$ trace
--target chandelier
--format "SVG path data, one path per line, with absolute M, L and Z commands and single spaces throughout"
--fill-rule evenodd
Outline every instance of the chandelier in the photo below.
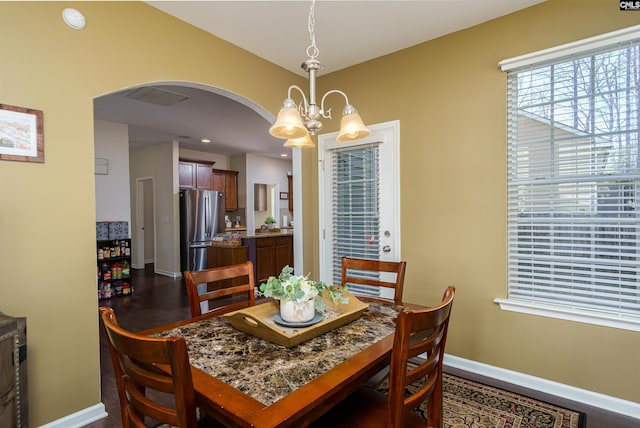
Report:
M 308 27 L 311 43 L 306 52 L 309 58 L 301 64 L 301 68 L 309 74 L 309 96 L 308 100 L 302 89 L 296 85 L 291 85 L 288 90 L 288 95 L 283 104 L 274 123 L 269 131 L 272 136 L 288 140 L 283 146 L 302 148 L 315 147 L 310 137 L 322 129 L 321 117 L 327 119 L 331 118 L 331 109 L 325 109 L 325 99 L 331 94 L 339 94 L 343 96 L 346 104 L 342 112 L 342 116 L 340 130 L 336 139 L 340 142 L 354 141 L 368 136 L 371 132 L 364 124 L 357 111 L 349 102 L 347 95 L 342 91 L 334 89 L 330 90 L 322 97 L 320 107 L 316 103 L 316 74 L 324 66 L 317 58 L 319 52 L 315 40 L 315 0 L 312 0 L 308 20 Z M 302 95 L 302 100 L 297 106 L 292 97 L 292 90 L 296 90 Z

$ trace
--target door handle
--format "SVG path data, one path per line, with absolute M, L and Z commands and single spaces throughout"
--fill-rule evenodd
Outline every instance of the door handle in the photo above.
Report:
M 384 251 L 382 252 L 389 253 L 391 251 L 391 247 L 389 245 L 385 245 L 382 250 Z

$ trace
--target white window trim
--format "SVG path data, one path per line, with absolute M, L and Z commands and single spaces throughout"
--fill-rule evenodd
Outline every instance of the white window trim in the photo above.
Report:
M 498 66 L 502 72 L 510 71 L 531 65 L 555 60 L 564 57 L 590 50 L 612 45 L 616 43 L 623 43 L 635 40 L 640 38 L 640 25 L 638 25 L 574 42 L 507 59 L 498 62 Z
M 640 318 L 612 313 L 601 311 L 580 309 L 562 305 L 556 305 L 517 299 L 495 298 L 493 302 L 499 304 L 501 310 L 553 318 L 633 331 L 640 331 Z M 502 72 L 510 71 L 536 64 L 552 61 L 586 51 L 612 45 L 616 43 L 624 43 L 640 39 L 640 25 L 639 25 L 600 35 L 574 42 L 499 61 L 498 66 Z
M 603 311 L 579 309 L 560 305 L 544 304 L 543 303 L 513 299 L 496 298 L 493 302 L 499 304 L 501 310 L 546 317 L 614 328 L 635 331 L 640 331 L 640 320 L 634 317 L 628 316 L 622 314 L 616 315 Z

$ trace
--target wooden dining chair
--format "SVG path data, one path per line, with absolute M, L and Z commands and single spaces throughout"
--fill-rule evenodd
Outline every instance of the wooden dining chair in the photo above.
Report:
M 177 337 L 165 338 L 155 338 L 137 335 L 121 328 L 118 324 L 115 314 L 111 308 L 100 307 L 99 311 L 107 336 L 119 397 L 124 428 L 145 426 L 145 416 L 150 424 L 153 420 L 153 426 L 162 423 L 179 427 L 194 428 L 198 426 L 194 391 L 185 340 Z M 171 376 L 157 368 L 154 364 L 163 364 L 171 367 Z M 172 396 L 174 400 L 167 400 Z
M 448 287 L 445 291 L 441 303 L 436 307 L 418 310 L 404 310 L 399 313 L 396 326 L 392 352 L 388 394 L 384 394 L 366 387 L 361 387 L 311 425 L 317 428 L 329 426 L 333 428 L 378 428 L 411 428 L 418 427 L 443 428 L 442 365 L 450 315 L 455 293 L 455 287 Z M 427 418 L 425 421 L 415 410 L 427 399 Z
M 253 264 L 250 260 L 244 263 L 221 267 L 207 269 L 200 271 L 185 271 L 184 274 L 186 286 L 192 317 L 202 315 L 201 302 L 209 301 L 209 310 L 204 312 L 219 311 L 228 311 L 255 305 L 255 284 Z M 215 289 L 199 293 L 198 284 L 207 284 L 216 282 Z
M 400 261 L 396 262 L 375 260 L 354 258 L 344 256 L 342 259 L 342 284 L 354 284 L 378 287 L 392 288 L 394 293 L 393 303 L 401 305 L 402 301 L 403 288 L 406 265 L 406 261 Z M 395 281 L 384 281 L 380 279 L 378 273 L 395 273 Z M 392 299 L 384 299 L 389 301 Z

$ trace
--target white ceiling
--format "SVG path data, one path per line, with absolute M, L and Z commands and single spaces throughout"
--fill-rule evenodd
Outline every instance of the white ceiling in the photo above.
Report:
M 390 0 L 364 1 L 317 0 L 315 8 L 315 30 L 318 58 L 326 65 L 319 75 L 335 71 L 457 31 L 531 6 L 545 0 Z M 282 149 L 282 140 L 273 139 L 268 133 L 269 124 L 267 112 L 256 113 L 253 109 L 228 98 L 197 87 L 178 87 L 173 84 L 168 89 L 190 96 L 186 100 L 169 107 L 163 107 L 113 94 L 95 100 L 95 116 L 100 119 L 130 124 L 130 138 L 140 143 L 149 143 L 177 139 L 183 147 L 230 155 L 251 152 L 274 156 L 291 151 Z M 306 49 L 309 44 L 308 18 L 310 2 L 305 0 L 273 1 L 236 1 L 146 1 L 152 6 L 232 43 L 295 73 L 305 75 L 299 65 L 307 58 Z M 213 142 L 204 146 L 198 139 L 208 137 Z M 283 100 L 287 89 L 283 88 Z

